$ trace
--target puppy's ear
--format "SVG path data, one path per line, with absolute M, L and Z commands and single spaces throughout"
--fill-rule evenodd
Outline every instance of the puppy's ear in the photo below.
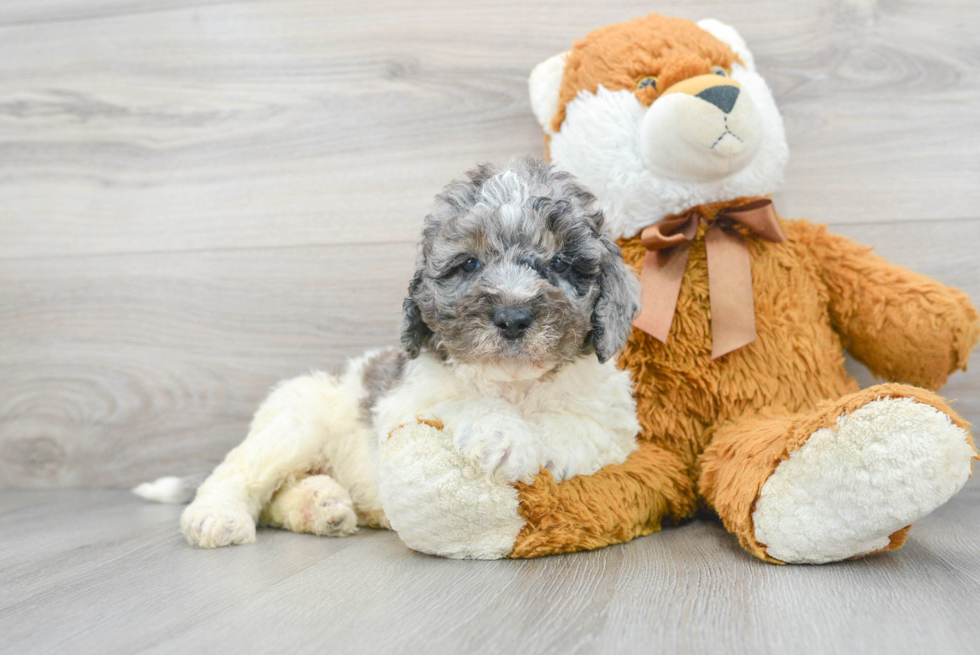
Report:
M 410 359 L 416 358 L 419 354 L 422 346 L 426 344 L 433 333 L 422 319 L 421 311 L 415 299 L 421 286 L 422 280 L 422 270 L 420 266 L 409 285 L 409 294 L 403 302 L 403 318 L 401 336 L 401 341 L 403 348 Z
M 620 249 L 604 232 L 600 238 L 606 252 L 603 262 L 600 283 L 600 292 L 592 318 L 592 342 L 598 358 L 600 362 L 605 362 L 624 346 L 631 333 L 633 319 L 640 308 L 640 285 L 633 270 L 623 261 Z
M 419 304 L 421 297 L 426 290 L 423 286 L 423 274 L 426 258 L 444 225 L 453 218 L 463 216 L 473 208 L 483 187 L 498 171 L 491 164 L 483 163 L 467 173 L 468 180 L 455 180 L 449 183 L 436 197 L 433 209 L 425 218 L 421 237 L 415 275 L 410 283 L 408 296 L 403 303 L 403 317 L 401 341 L 408 358 L 414 358 L 418 356 L 422 347 L 426 345 L 433 336 L 433 331 L 424 322 Z

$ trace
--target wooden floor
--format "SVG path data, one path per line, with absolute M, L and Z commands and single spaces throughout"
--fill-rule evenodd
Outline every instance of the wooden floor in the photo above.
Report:
M 903 550 L 857 561 L 821 566 L 777 566 L 765 564 L 743 553 L 719 525 L 701 521 L 599 551 L 525 561 L 449 561 L 410 552 L 391 531 L 363 531 L 351 538 L 330 539 L 271 530 L 259 532 L 257 544 L 212 551 L 193 550 L 175 531 L 179 507 L 146 504 L 121 491 L 7 491 L 0 495 L 0 654 L 266 653 L 367 654 L 515 653 L 568 655 L 579 653 L 829 654 L 840 653 L 945 655 L 980 651 L 980 573 L 976 546 L 980 521 L 980 485 L 974 480 L 957 498 L 915 526 Z

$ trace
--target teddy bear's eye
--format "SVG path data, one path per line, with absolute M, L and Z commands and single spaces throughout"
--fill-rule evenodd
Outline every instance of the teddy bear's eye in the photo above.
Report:
M 656 89 L 657 76 L 648 76 L 641 79 L 637 84 L 637 90 L 648 89 Z
M 714 74 L 726 77 L 730 76 L 726 69 L 720 66 L 712 66 L 711 70 Z

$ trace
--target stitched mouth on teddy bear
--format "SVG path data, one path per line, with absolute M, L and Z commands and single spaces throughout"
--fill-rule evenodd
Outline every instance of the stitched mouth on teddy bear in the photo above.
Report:
M 710 149 L 715 150 L 722 143 L 726 136 L 734 139 L 744 144 L 744 140 L 736 134 L 729 128 L 727 116 L 725 118 L 725 127 L 724 131 L 715 141 L 711 146 Z

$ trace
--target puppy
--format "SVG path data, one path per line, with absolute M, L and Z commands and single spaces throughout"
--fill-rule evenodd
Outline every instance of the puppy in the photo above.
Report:
M 624 345 L 638 306 L 638 285 L 616 246 L 603 231 L 603 215 L 593 207 L 594 199 L 569 176 L 533 159 L 517 159 L 503 170 L 484 165 L 445 187 L 425 221 L 416 268 L 404 306 L 402 348 L 372 351 L 350 362 L 341 377 L 318 372 L 281 383 L 256 412 L 247 437 L 209 476 L 181 517 L 181 530 L 191 545 L 217 547 L 254 541 L 256 523 L 321 535 L 351 535 L 359 526 L 390 527 L 378 495 L 377 462 L 378 446 L 400 427 L 426 421 L 450 434 L 453 448 L 492 483 L 530 482 L 543 466 L 558 480 L 595 472 L 604 465 L 623 461 L 636 447 L 637 422 L 629 377 L 608 360 Z

